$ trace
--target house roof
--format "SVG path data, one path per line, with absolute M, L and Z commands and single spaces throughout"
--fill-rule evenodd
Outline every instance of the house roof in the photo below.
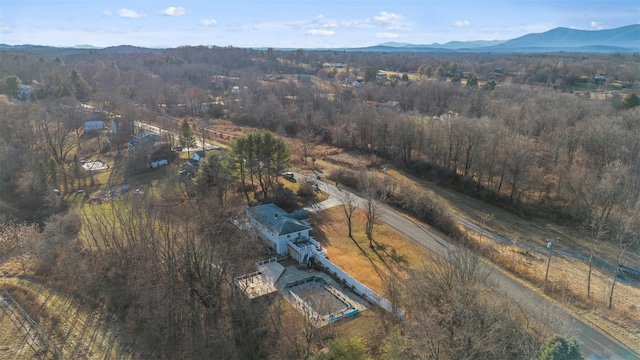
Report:
M 200 158 L 204 158 L 206 155 L 205 151 L 203 150 L 198 151 L 194 152 L 194 156 L 196 155 Z
M 311 229 L 311 227 L 303 220 L 308 219 L 308 214 L 302 209 L 292 213 L 288 213 L 277 206 L 273 204 L 261 204 L 247 209 L 247 213 L 253 218 L 270 231 L 277 236 L 280 236 L 295 233 Z
M 146 140 L 147 139 L 151 140 L 155 142 L 160 140 L 160 135 L 143 130 L 139 130 L 139 131 L 133 134 L 131 138 L 130 143 L 134 144 L 138 141 L 145 139 Z

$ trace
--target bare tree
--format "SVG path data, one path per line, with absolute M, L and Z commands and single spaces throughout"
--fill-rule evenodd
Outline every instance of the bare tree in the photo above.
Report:
M 425 270 L 418 271 L 411 276 L 407 287 L 408 291 L 405 308 L 416 318 L 405 324 L 410 346 L 419 358 L 438 359 L 501 359 L 530 358 L 540 345 L 532 334 L 537 330 L 532 328 L 533 321 L 512 302 L 502 299 L 494 293 L 486 290 L 487 274 L 483 269 L 479 260 L 468 252 L 457 250 L 446 254 L 433 255 L 425 266 Z
M 487 224 L 494 218 L 494 214 L 490 213 L 486 213 L 482 212 L 481 214 L 480 223 L 480 238 L 479 243 L 481 247 L 482 245 L 482 241 L 484 233 L 484 229 Z
M 345 190 L 342 194 L 340 198 L 340 205 L 346 218 L 348 227 L 348 236 L 352 238 L 352 224 L 353 216 L 355 212 L 358 208 L 358 200 L 356 196 L 349 192 Z
M 612 309 L 613 305 L 614 291 L 617 280 L 621 273 L 620 270 L 623 263 L 623 259 L 627 252 L 638 244 L 640 243 L 640 228 L 638 220 L 638 216 L 640 216 L 640 212 L 636 209 L 635 214 L 628 216 L 620 216 L 620 218 L 615 225 L 614 242 L 616 250 L 614 266 L 612 273 L 612 281 L 609 294 L 608 309 Z
M 375 180 L 367 175 L 365 175 L 362 180 L 364 191 L 364 198 L 363 211 L 365 215 L 365 232 L 369 241 L 369 246 L 373 249 L 373 232 L 375 223 L 380 214 L 380 203 L 378 202 L 379 196 L 376 187 L 374 186 Z
M 596 250 L 600 241 L 606 234 L 606 228 L 602 222 L 592 218 L 592 220 L 587 225 L 587 231 L 589 235 L 587 248 L 588 252 L 588 266 L 587 289 L 587 297 L 590 298 L 591 292 L 591 280 L 592 276 L 593 262 L 595 255 Z
M 55 111 L 55 117 L 43 111 L 38 114 L 37 125 L 39 130 L 44 137 L 43 142 L 44 150 L 55 162 L 62 176 L 63 184 L 65 191 L 69 189 L 68 172 L 68 163 L 69 157 L 72 151 L 77 148 L 77 142 L 72 135 L 76 127 L 70 126 L 63 120 L 67 117 L 66 110 L 69 108 L 61 104 Z
M 2 223 L 4 224 L 0 224 L 0 263 L 8 258 L 17 256 L 19 259 L 24 273 L 26 273 L 25 259 L 34 245 L 38 243 L 39 232 L 36 224 Z

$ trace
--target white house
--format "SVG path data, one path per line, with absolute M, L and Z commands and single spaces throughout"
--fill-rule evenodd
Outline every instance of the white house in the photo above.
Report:
M 309 260 L 315 255 L 326 256 L 326 252 L 316 240 L 308 234 L 312 228 L 308 222 L 309 217 L 306 211 L 300 210 L 290 213 L 283 210 L 274 204 L 269 203 L 246 208 L 246 211 L 251 223 L 256 230 L 259 237 L 264 238 L 269 244 L 280 256 L 284 256 L 288 255 L 299 261 L 300 264 L 308 264 Z
M 300 265 L 308 265 L 312 258 L 320 265 L 350 286 L 352 290 L 364 298 L 401 317 L 405 312 L 354 278 L 328 259 L 326 250 L 309 234 L 311 227 L 308 221 L 309 217 L 306 211 L 302 209 L 289 213 L 270 203 L 246 208 L 246 213 L 252 226 L 256 231 L 259 238 L 264 238 L 275 251 L 281 256 L 288 255 L 298 261 Z M 234 278 L 234 283 L 251 298 L 252 298 L 276 291 L 276 283 L 285 270 L 278 262 L 278 258 L 272 258 L 256 264 L 259 270 L 253 273 Z M 255 287 L 255 279 L 260 279 L 265 286 L 261 287 Z

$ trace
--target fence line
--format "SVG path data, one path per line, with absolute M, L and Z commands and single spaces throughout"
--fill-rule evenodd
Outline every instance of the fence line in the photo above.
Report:
M 348 285 L 352 287 L 358 294 L 367 300 L 380 306 L 384 309 L 395 314 L 400 317 L 404 317 L 405 313 L 404 310 L 394 306 L 391 302 L 381 296 L 374 291 L 358 281 L 328 259 L 322 256 L 315 256 L 314 259 L 318 261 L 323 266 L 329 270 L 329 272 L 335 274 L 335 276 L 342 280 Z
M 12 321 L 15 325 L 24 331 L 28 340 L 28 344 L 39 358 L 50 359 L 62 359 L 62 355 L 56 347 L 51 344 L 46 333 L 28 314 L 20 305 L 6 290 L 2 290 L 0 297 L 1 307 L 3 311 Z

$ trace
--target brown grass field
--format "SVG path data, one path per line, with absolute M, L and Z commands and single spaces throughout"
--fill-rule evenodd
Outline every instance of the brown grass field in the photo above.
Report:
M 8 291 L 40 327 L 44 330 L 52 345 L 58 348 L 63 358 L 72 359 L 130 359 L 129 353 L 119 345 L 118 333 L 111 329 L 106 319 L 97 312 L 89 312 L 75 300 L 45 285 L 33 282 L 18 276 L 24 274 L 20 265 L 17 261 L 8 261 L 0 266 L 0 288 Z M 37 356 L 27 343 L 25 330 L 12 324 L 8 317 L 0 314 L 0 358 L 32 359 Z
M 378 293 L 384 295 L 387 291 L 389 283 L 396 279 L 406 277 L 408 269 L 418 269 L 423 266 L 425 259 L 429 256 L 429 252 L 416 243 L 405 237 L 381 222 L 377 222 L 374 228 L 374 239 L 373 248 L 369 247 L 369 242 L 365 234 L 363 214 L 358 211 L 354 214 L 352 234 L 354 238 L 349 238 L 345 215 L 340 207 L 335 207 L 312 215 L 311 219 L 315 227 L 312 233 L 321 244 L 327 249 L 328 257 L 332 262 Z
M 35 354 L 32 348 L 27 344 L 26 337 L 26 332 L 23 328 L 16 326 L 9 316 L 5 314 L 4 309 L 0 313 L 0 339 L 0 359 L 8 359 L 25 360 L 34 358 Z

